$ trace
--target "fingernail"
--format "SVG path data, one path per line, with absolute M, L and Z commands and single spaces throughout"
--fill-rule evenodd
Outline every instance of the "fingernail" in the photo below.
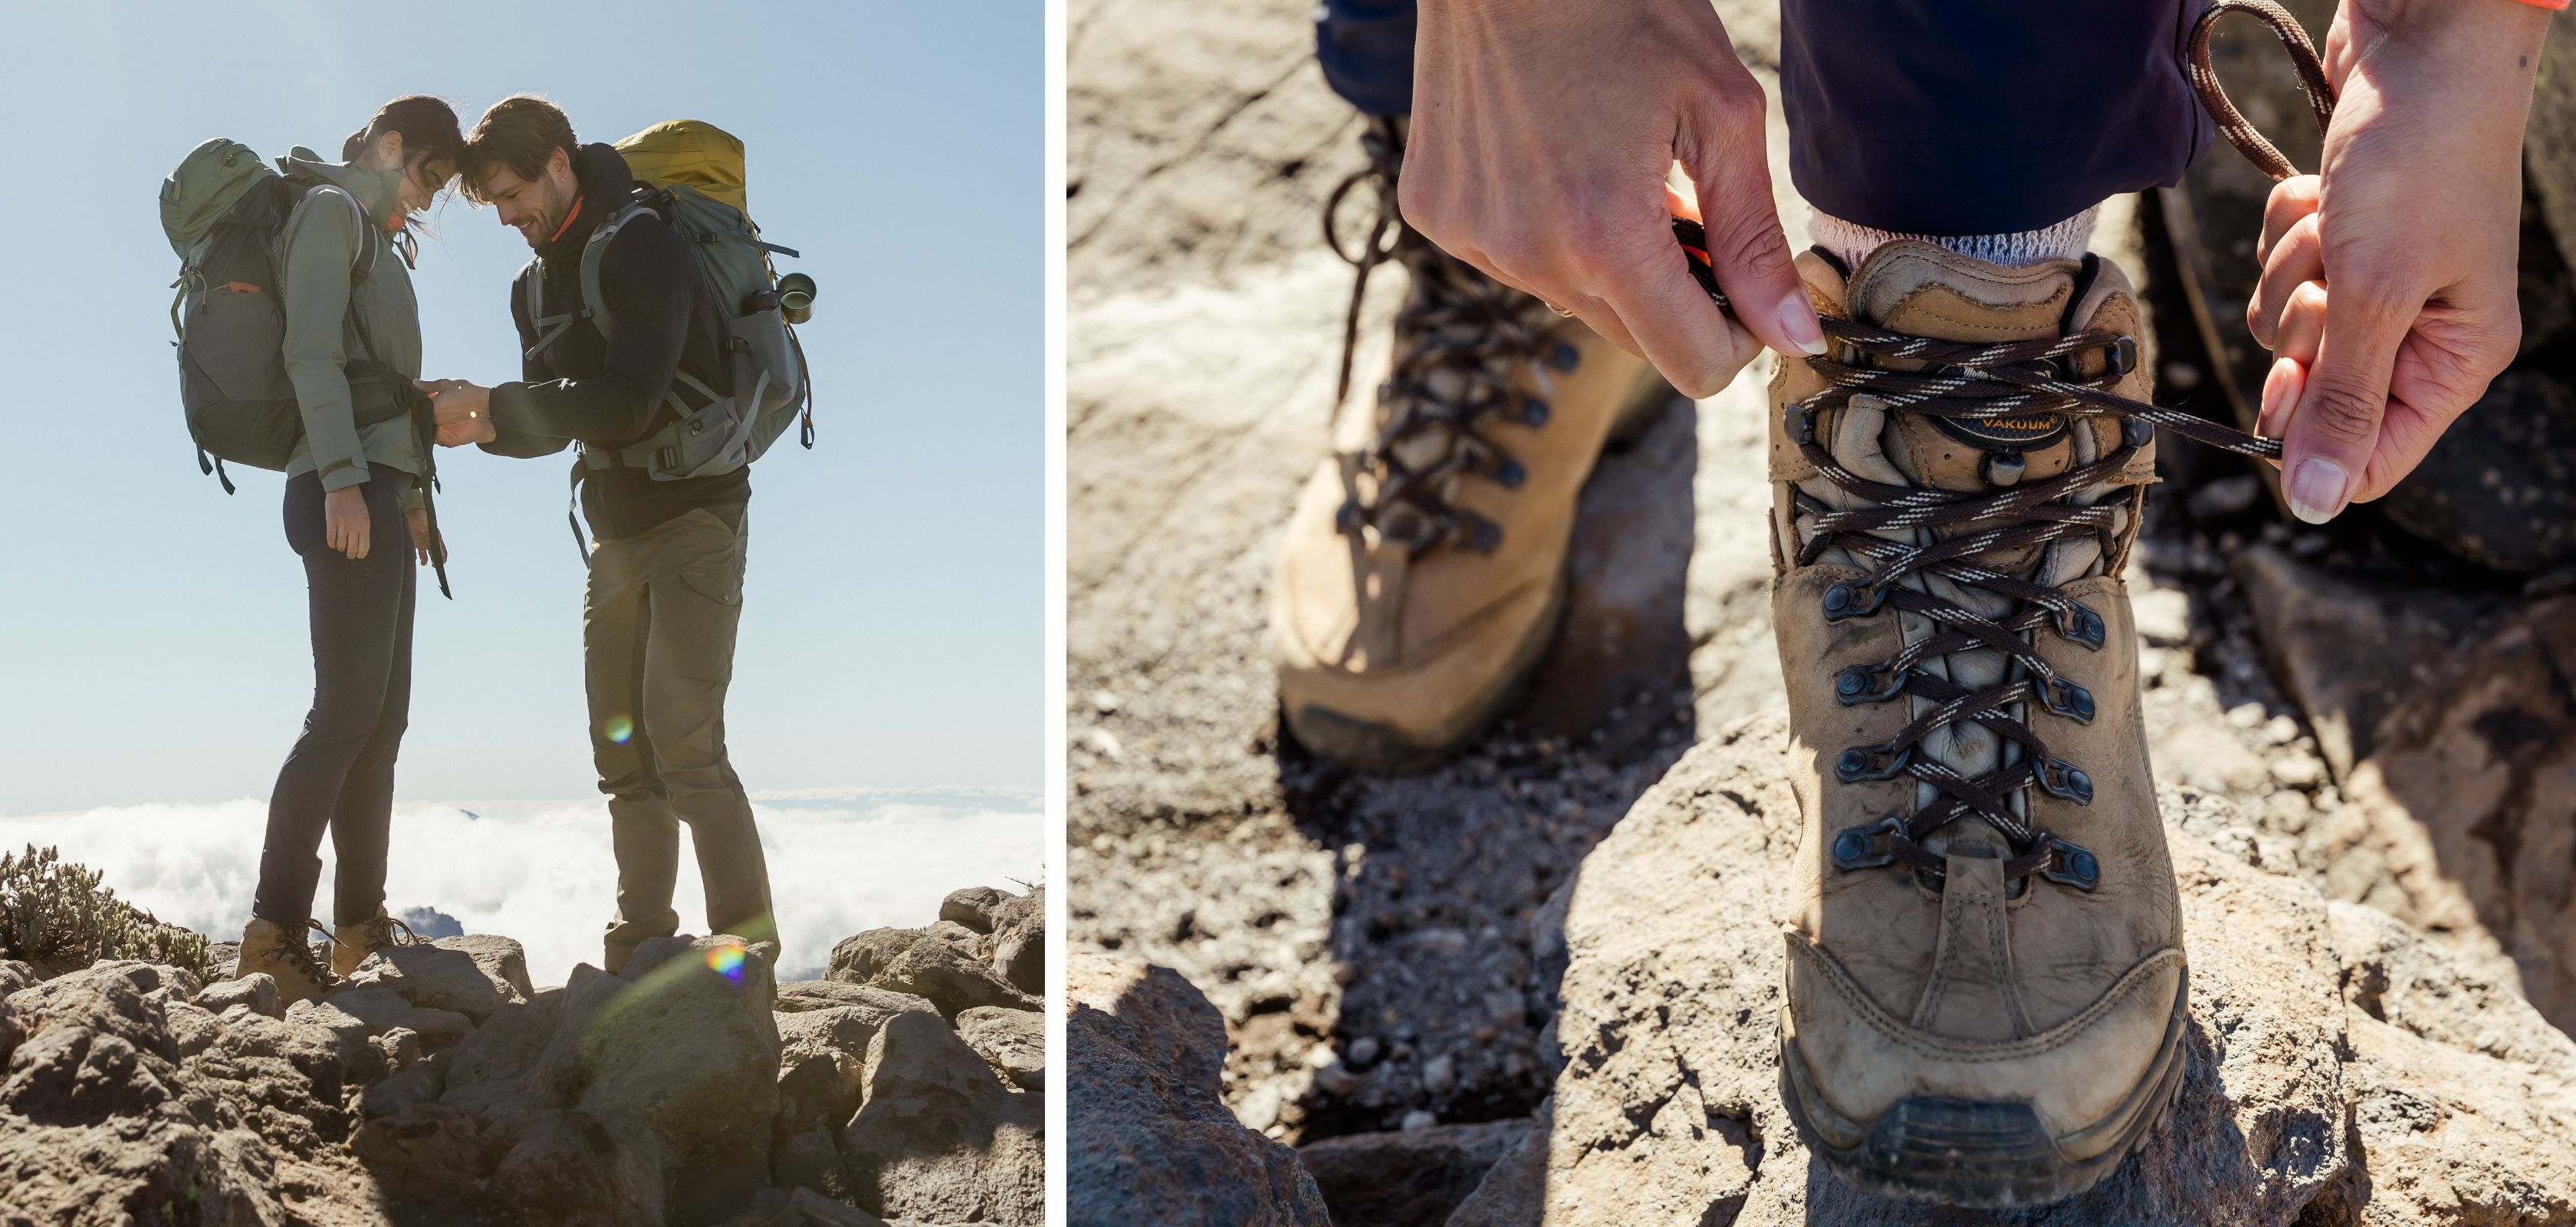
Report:
M 2350 480 L 2347 471 L 2340 465 L 2323 457 L 2312 457 L 2300 462 L 2290 477 L 2286 492 L 2293 514 L 2309 524 L 2325 524 L 2345 507 Z
M 1810 357 L 1824 354 L 1826 346 L 1817 316 L 1802 294 L 1783 301 L 1779 311 L 1779 320 L 1785 333 Z

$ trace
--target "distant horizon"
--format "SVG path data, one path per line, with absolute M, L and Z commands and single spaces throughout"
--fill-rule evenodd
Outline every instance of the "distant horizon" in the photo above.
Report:
M 837 940 L 872 927 L 928 927 L 949 891 L 979 885 L 1019 890 L 1043 882 L 1048 851 L 1042 789 L 972 785 L 961 789 L 852 789 L 854 796 L 754 799 L 784 940 L 781 978 L 819 977 Z M 614 865 L 607 839 L 605 797 L 573 800 L 402 801 L 395 808 L 385 902 L 393 914 L 426 907 L 456 919 L 466 933 L 494 933 L 521 942 L 539 983 L 560 983 L 576 962 L 597 963 L 599 928 L 614 908 Z M 51 846 L 61 858 L 94 869 L 117 897 L 218 942 L 238 939 L 256 879 L 265 801 L 244 798 L 216 803 L 145 803 L 33 814 L 0 813 L 0 855 Z M 704 931 L 703 896 L 683 830 L 683 868 L 674 901 L 683 933 Z M 316 911 L 327 921 L 332 903 L 332 850 L 326 840 Z

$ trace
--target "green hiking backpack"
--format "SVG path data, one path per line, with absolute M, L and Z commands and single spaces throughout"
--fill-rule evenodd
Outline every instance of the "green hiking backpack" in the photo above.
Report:
M 743 145 L 735 138 L 699 120 L 662 123 L 617 143 L 638 185 L 626 201 L 592 230 L 579 257 L 580 303 L 574 309 L 549 315 L 542 266 L 525 278 L 526 313 L 539 338 L 526 354 L 532 358 L 552 345 L 577 320 L 589 320 L 605 338 L 611 328 L 600 290 L 600 265 L 609 242 L 626 223 L 650 212 L 689 242 L 721 326 L 722 390 L 680 371 L 665 398 L 673 419 L 646 439 L 624 448 L 583 448 L 583 468 L 642 467 L 657 481 L 727 474 L 756 460 L 801 416 L 800 443 L 810 450 L 814 439 L 808 366 L 786 312 L 801 312 L 812 296 L 810 279 L 794 278 L 804 292 L 783 296 L 771 255 L 799 256 L 799 252 L 763 241 L 743 207 Z
M 341 187 L 277 172 L 244 144 L 219 138 L 202 143 L 166 178 L 158 197 L 165 234 L 182 263 L 171 311 L 184 417 L 202 472 L 216 477 L 228 495 L 236 490 L 223 468 L 226 462 L 279 472 L 287 468 L 304 431 L 299 403 L 285 365 L 279 241 L 286 224 L 298 207 L 346 207 L 359 213 L 362 232 L 369 229 L 363 204 Z M 423 456 L 422 495 L 435 539 L 434 421 L 428 399 L 410 379 L 372 359 L 376 348 L 360 327 L 361 349 L 368 355 L 344 361 L 358 427 L 410 416 Z M 366 243 L 350 268 L 353 284 L 372 272 L 378 248 Z M 443 548 L 435 556 L 441 591 L 447 592 Z
M 283 357 L 284 317 L 279 297 L 279 237 L 294 210 L 309 200 L 317 207 L 346 207 L 364 216 L 363 206 L 343 188 L 280 174 L 241 143 L 217 138 L 201 144 L 166 178 L 159 195 L 164 231 L 182 265 L 172 309 L 184 417 L 203 472 L 216 476 L 229 494 L 233 489 L 223 463 L 283 471 L 302 435 L 302 419 Z M 356 395 L 360 427 L 412 413 L 419 399 L 411 382 L 367 357 L 354 357 L 344 365 L 355 392 L 361 385 L 382 385 L 387 395 Z M 367 244 L 351 267 L 353 283 L 371 273 L 377 249 Z

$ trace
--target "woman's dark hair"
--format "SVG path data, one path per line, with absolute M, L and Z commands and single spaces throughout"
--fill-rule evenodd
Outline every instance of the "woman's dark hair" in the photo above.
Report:
M 448 102 L 432 95 L 410 95 L 388 102 L 376 112 L 367 125 L 343 143 L 343 161 L 354 160 L 368 142 L 388 131 L 401 134 L 406 164 L 444 162 L 453 174 L 462 164 L 466 144 L 455 112 Z M 415 258 L 418 240 L 419 214 L 406 216 L 400 241 L 407 264 Z
M 578 152 L 577 139 L 565 113 L 553 103 L 535 94 L 519 94 L 501 100 L 483 114 L 467 143 L 460 167 L 464 192 L 480 202 L 479 183 L 493 166 L 507 167 L 519 179 L 533 181 L 542 176 L 554 150 L 563 149 L 568 156 Z

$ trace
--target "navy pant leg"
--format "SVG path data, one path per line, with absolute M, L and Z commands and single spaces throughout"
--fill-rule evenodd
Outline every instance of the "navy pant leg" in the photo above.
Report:
M 1364 113 L 1374 115 L 1406 115 L 1411 109 L 1415 15 L 1415 0 L 1322 0 L 1316 16 L 1319 61 L 1329 86 Z
M 1794 185 L 1811 204 L 1838 218 L 1885 230 L 1942 235 L 2003 233 L 2047 227 L 2115 194 L 2174 183 L 2214 134 L 2183 74 L 2186 37 L 2206 0 L 1781 0 L 1781 84 Z M 1319 60 L 1331 88 L 1367 114 L 1409 114 L 1414 20 L 1412 0 L 1324 0 L 1317 14 Z

